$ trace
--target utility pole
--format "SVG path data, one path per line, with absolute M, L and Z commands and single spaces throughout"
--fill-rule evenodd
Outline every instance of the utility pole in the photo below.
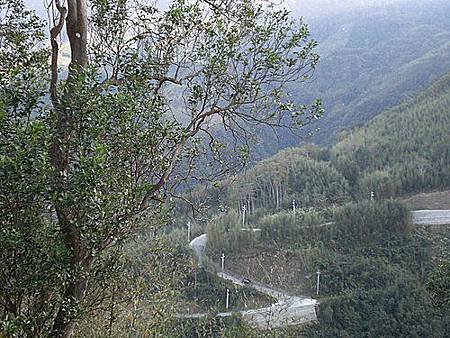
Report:
M 223 273 L 224 270 L 225 255 L 224 253 L 223 253 L 222 252 L 221 261 L 221 269 Z
M 197 271 L 195 271 L 194 274 L 194 288 L 196 288 L 197 284 Z
M 192 222 L 188 221 L 187 226 L 187 233 L 188 243 L 190 243 L 191 231 L 191 223 Z
M 296 214 L 296 201 L 297 200 L 293 199 L 292 203 L 293 213 L 295 217 Z
M 242 207 L 242 224 L 245 225 L 245 220 L 246 212 L 247 208 L 246 210 L 246 206 L 245 203 Z
M 320 275 L 321 273 L 319 269 L 316 274 L 317 274 L 317 278 L 316 291 L 316 295 L 319 295 L 320 278 Z
M 226 291 L 226 309 L 229 309 L 229 295 L 230 293 L 228 288 Z

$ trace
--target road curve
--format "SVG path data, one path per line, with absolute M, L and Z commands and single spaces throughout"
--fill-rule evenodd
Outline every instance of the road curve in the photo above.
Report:
M 277 301 L 269 307 L 249 310 L 239 312 L 248 323 L 256 327 L 263 329 L 268 329 L 294 325 L 317 320 L 315 308 L 317 300 L 305 297 L 292 296 L 280 291 L 277 291 L 257 283 L 252 283 L 251 286 L 260 292 L 275 298 Z M 207 235 L 204 234 L 191 241 L 190 246 L 196 254 L 201 264 L 205 251 L 207 243 Z M 244 286 L 242 282 L 242 277 L 233 275 L 225 272 L 220 272 L 216 274 L 221 278 L 232 282 L 237 285 Z M 193 314 L 189 315 L 180 315 L 184 318 L 198 318 L 205 317 L 207 314 Z M 223 313 L 219 313 L 218 316 L 225 317 L 230 316 L 233 312 L 227 312 Z
M 207 234 L 203 234 L 203 235 L 197 237 L 192 240 L 189 245 L 196 255 L 200 265 L 202 265 L 203 260 L 205 253 L 207 242 Z
M 262 329 L 269 329 L 283 327 L 292 325 L 296 325 L 317 320 L 315 308 L 317 300 L 305 297 L 292 296 L 280 291 L 274 290 L 256 283 L 252 283 L 252 287 L 258 291 L 277 299 L 277 302 L 268 307 L 264 308 L 241 311 L 240 312 L 244 319 L 250 324 Z M 222 272 L 218 272 L 218 276 L 235 284 L 243 286 L 242 277 L 234 276 L 228 273 Z M 228 314 L 218 314 L 223 316 Z

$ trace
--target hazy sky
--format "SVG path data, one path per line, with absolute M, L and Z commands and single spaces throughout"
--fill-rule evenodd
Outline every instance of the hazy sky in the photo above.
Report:
M 406 2 L 412 0 L 284 0 L 284 4 L 291 10 L 293 11 L 296 16 L 304 16 L 305 18 L 319 16 L 325 14 L 337 13 L 351 9 L 355 9 L 367 7 L 373 7 L 384 6 L 401 2 Z M 45 15 L 44 6 L 44 0 L 25 0 L 25 2 L 29 7 L 37 10 L 40 15 Z M 157 2 L 162 5 L 167 5 L 171 0 L 158 0 Z
M 295 13 L 305 16 L 318 16 L 316 15 L 335 13 L 353 9 L 357 9 L 367 7 L 376 7 L 385 6 L 408 1 L 406 0 L 285 0 L 285 4 Z

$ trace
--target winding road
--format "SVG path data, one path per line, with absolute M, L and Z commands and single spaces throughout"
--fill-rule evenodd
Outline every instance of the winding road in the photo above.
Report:
M 240 312 L 244 319 L 250 324 L 262 329 L 269 329 L 295 325 L 317 320 L 315 308 L 317 300 L 306 297 L 292 296 L 280 291 L 278 291 L 256 283 L 251 283 L 252 287 L 258 291 L 277 299 L 277 302 L 268 307 L 264 308 L 241 311 Z M 235 284 L 243 286 L 242 279 L 243 278 L 219 271 L 218 276 Z
M 258 291 L 276 299 L 277 301 L 269 307 L 242 311 L 238 311 L 247 322 L 256 327 L 263 329 L 268 329 L 300 324 L 317 320 L 315 308 L 317 304 L 317 300 L 311 298 L 298 296 L 291 296 L 284 292 L 275 290 L 257 283 L 252 283 L 251 286 Z M 450 224 L 450 210 L 417 210 L 411 212 L 414 225 L 441 225 Z M 202 262 L 207 242 L 207 235 L 204 234 L 191 241 L 190 245 L 197 256 L 200 262 Z M 221 278 L 232 282 L 237 285 L 244 286 L 243 278 L 226 272 L 218 272 L 217 275 Z M 207 316 L 207 314 L 193 314 L 184 316 L 184 318 L 199 318 Z M 233 312 L 218 313 L 218 316 L 223 317 L 231 316 Z M 330 225 L 334 223 L 328 223 L 317 226 L 320 227 Z
M 269 307 L 242 311 L 238 311 L 249 324 L 262 329 L 269 329 L 295 325 L 317 320 L 315 308 L 317 301 L 308 297 L 292 296 L 284 292 L 278 291 L 262 285 L 258 283 L 251 283 L 251 286 L 258 291 L 276 299 L 277 301 Z M 190 245 L 201 263 L 207 242 L 207 235 L 204 234 L 191 241 Z M 234 275 L 227 272 L 218 272 L 217 275 L 221 278 L 229 281 L 237 285 L 244 286 L 243 277 Z M 193 315 L 183 316 L 185 318 L 198 318 L 205 317 L 207 314 L 191 314 Z M 218 313 L 218 316 L 223 317 L 231 316 L 233 312 Z

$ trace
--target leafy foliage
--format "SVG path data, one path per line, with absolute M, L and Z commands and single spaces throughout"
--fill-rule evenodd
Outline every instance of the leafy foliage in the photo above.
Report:
M 450 302 L 450 289 L 449 285 L 450 267 L 450 263 L 447 261 L 440 261 L 430 275 L 427 282 L 427 288 L 431 295 L 434 303 L 445 311 L 449 308 Z
M 365 238 L 370 238 L 376 232 L 382 232 L 386 231 L 390 233 L 408 233 L 410 224 L 410 217 L 409 210 L 403 204 L 393 201 L 388 200 L 375 203 L 368 201 L 357 204 L 350 204 L 336 210 L 334 217 L 338 230 L 343 233 L 347 232 L 357 236 L 361 240 Z
M 154 231 L 167 222 L 166 215 L 181 186 L 229 172 L 244 164 L 248 156 L 248 136 L 243 124 L 282 126 L 295 129 L 323 113 L 319 101 L 308 105 L 294 103 L 285 90 L 288 83 L 309 78 L 319 59 L 306 24 L 291 19 L 287 10 L 266 7 L 255 1 L 174 1 L 165 12 L 139 1 L 68 0 L 64 2 L 53 0 L 49 6 L 51 51 L 44 47 L 43 25 L 33 12 L 27 11 L 22 0 L 0 0 L 0 178 L 1 242 L 0 331 L 13 335 L 71 337 L 77 321 L 96 309 L 97 300 L 110 295 L 109 278 L 115 278 L 124 242 L 143 228 L 152 226 Z M 59 36 L 65 26 L 69 38 L 70 63 L 67 69 L 60 70 Z M 158 255 L 140 252 L 156 262 L 166 261 L 170 268 L 164 269 L 156 263 L 153 267 L 168 274 L 169 280 L 178 274 L 172 270 L 170 253 Z M 216 135 L 227 132 L 235 142 L 222 144 Z M 167 319 L 162 315 L 146 326 L 151 328 Z M 166 275 L 155 272 L 152 278 L 166 282 Z M 142 284 L 148 280 L 136 277 Z M 239 149 L 239 157 L 232 153 Z
M 315 273 L 318 268 L 321 272 L 319 323 L 311 326 L 304 331 L 296 329 L 287 336 L 327 337 L 332 336 L 445 336 L 449 326 L 446 294 L 448 275 L 445 261 L 436 263 L 435 255 L 445 258 L 448 249 L 440 236 L 424 236 L 430 229 L 411 228 L 409 211 L 406 205 L 392 198 L 415 192 L 449 187 L 447 149 L 449 131 L 448 110 L 450 87 L 448 74 L 416 98 L 383 113 L 366 126 L 342 135 L 341 141 L 328 150 L 306 147 L 283 151 L 234 179 L 239 183 L 237 187 L 222 191 L 221 202 L 231 209 L 219 220 L 227 220 L 231 228 L 242 228 L 242 212 L 238 215 L 233 209 L 244 204 L 247 208 L 247 227 L 262 230 L 249 246 L 243 238 L 233 237 L 232 251 L 228 251 L 228 263 L 233 271 L 260 281 L 304 294 L 313 294 L 315 290 Z M 294 216 L 291 201 L 296 196 L 293 187 L 305 187 L 301 194 L 314 196 L 317 186 L 327 186 L 328 175 L 332 177 L 331 183 L 344 182 L 345 199 L 334 200 L 335 206 L 330 208 L 331 198 L 322 204 L 319 197 L 312 198 L 312 210 L 298 207 Z M 289 177 L 293 177 L 287 186 L 286 192 L 278 193 L 284 203 L 276 204 L 276 195 L 270 204 L 262 202 L 260 197 L 251 202 L 259 208 L 253 209 L 248 201 L 257 189 L 264 186 L 260 182 L 275 177 Z M 215 219 L 207 230 L 217 239 L 209 244 L 211 253 L 227 249 L 226 244 L 230 234 L 215 226 Z M 301 162 L 326 165 L 326 170 L 302 171 L 300 175 L 290 174 L 297 172 L 289 164 Z M 303 170 L 307 165 L 297 165 Z M 442 246 L 436 251 L 433 246 Z

